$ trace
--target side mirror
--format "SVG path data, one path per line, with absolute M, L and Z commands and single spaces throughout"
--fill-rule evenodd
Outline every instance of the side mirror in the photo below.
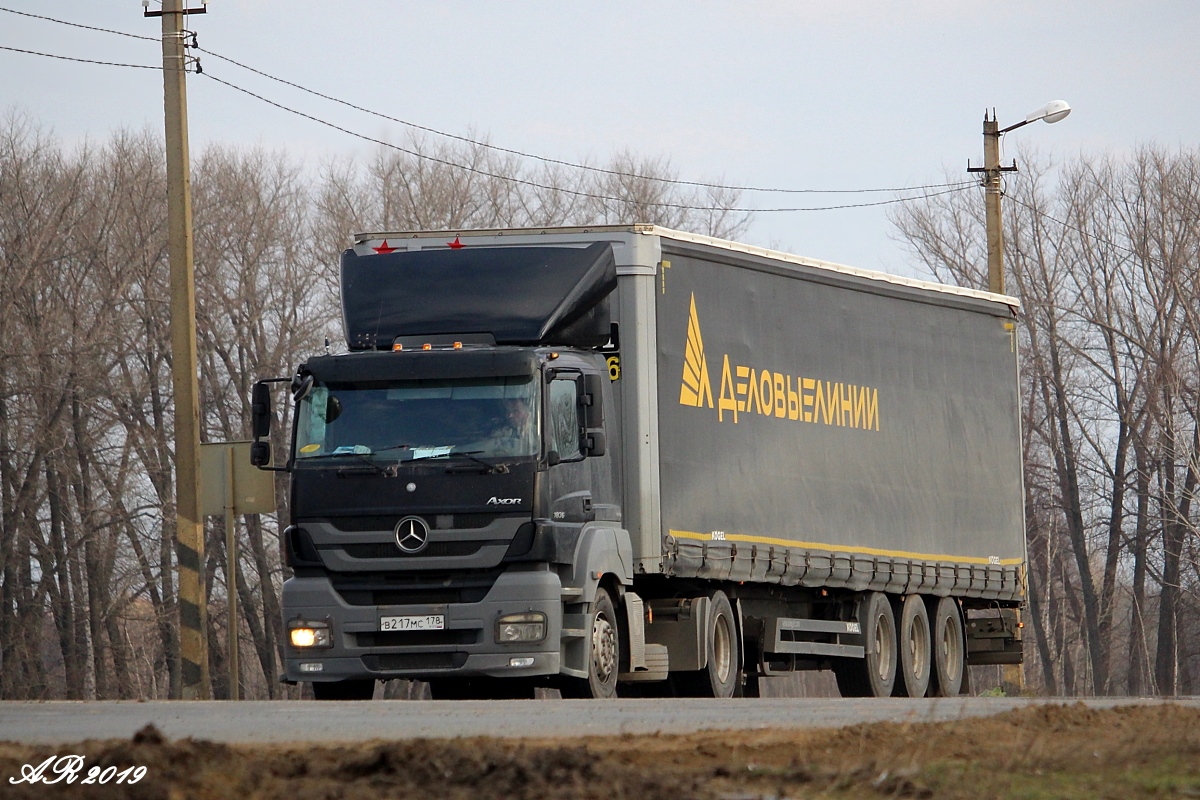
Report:
M 272 416 L 271 394 L 269 384 L 260 380 L 254 384 L 252 391 L 252 434 L 254 439 L 258 440 L 269 436 Z
M 606 436 L 603 429 L 591 429 L 587 431 L 585 439 L 586 449 L 586 455 L 590 457 L 596 457 L 603 456 L 606 451 Z
M 606 451 L 606 437 L 603 429 L 604 419 L 603 389 L 607 376 L 596 374 L 585 374 L 583 382 L 584 393 L 581 399 L 584 412 L 584 425 L 585 429 L 583 445 L 583 450 L 586 456 L 591 457 L 603 456 Z
M 603 398 L 603 385 L 606 381 L 606 376 L 595 374 L 585 374 L 584 379 L 584 394 L 582 400 L 584 407 L 584 423 L 587 428 L 599 428 L 603 426 L 604 419 Z
M 296 375 L 292 381 L 292 387 L 293 399 L 297 403 L 306 397 L 312 389 L 315 381 L 314 376 L 310 374 L 301 379 Z
M 271 445 L 269 441 L 254 441 L 250 447 L 250 462 L 252 466 L 264 468 L 270 465 L 272 455 L 271 450 Z

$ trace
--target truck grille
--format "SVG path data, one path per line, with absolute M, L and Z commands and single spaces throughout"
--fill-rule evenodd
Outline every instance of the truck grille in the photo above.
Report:
M 422 518 L 431 529 L 479 529 L 489 526 L 499 515 L 484 513 L 457 513 L 459 514 L 441 515 L 425 514 L 415 515 Z M 330 525 L 343 532 L 356 532 L 392 530 L 403 516 L 397 515 L 374 515 L 357 517 L 340 517 L 328 519 Z M 442 524 L 438 525 L 440 517 Z
M 361 633 L 355 634 L 357 646 L 363 648 L 386 647 L 405 647 L 457 645 L 477 644 L 480 632 L 477 628 L 457 630 L 425 631 L 394 631 Z
M 349 544 L 340 546 L 350 557 L 364 559 L 426 558 L 470 556 L 476 554 L 485 543 L 478 541 L 447 541 L 443 542 L 431 542 L 420 552 L 413 554 L 406 553 L 390 542 L 371 544 Z
M 346 573 L 331 576 L 333 588 L 346 603 L 358 606 L 381 605 L 420 605 L 479 602 L 484 599 L 500 575 L 500 569 L 466 573 L 436 573 L 425 575 L 405 575 L 393 576 L 376 574 L 360 576 Z

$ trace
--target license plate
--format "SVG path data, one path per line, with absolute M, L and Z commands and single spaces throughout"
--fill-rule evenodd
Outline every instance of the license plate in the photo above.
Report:
M 435 630 L 443 630 L 445 626 L 445 615 L 425 615 L 423 616 L 385 616 L 380 618 L 380 631 Z

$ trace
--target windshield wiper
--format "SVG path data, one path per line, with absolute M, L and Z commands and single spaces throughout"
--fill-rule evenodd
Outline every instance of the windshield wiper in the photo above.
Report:
M 370 459 L 367 454 L 348 452 L 332 452 L 311 456 L 307 456 L 301 461 L 311 461 L 332 458 L 343 458 L 348 457 L 357 459 L 371 470 L 367 470 L 363 467 L 345 467 L 338 470 L 338 475 L 372 474 L 376 473 L 391 477 L 395 477 L 397 473 L 396 465 L 383 466 Z
M 485 451 L 479 450 L 473 451 L 452 451 L 433 453 L 415 456 L 406 463 L 436 459 L 447 459 L 462 457 L 474 462 L 478 466 L 453 465 L 446 468 L 447 473 L 475 471 L 481 467 L 486 468 L 487 472 L 495 474 L 506 474 L 510 471 L 508 465 L 503 463 L 494 464 L 477 457 L 476 455 Z M 428 448 L 432 449 L 442 449 L 440 448 Z
M 449 456 L 460 456 L 470 459 L 481 467 L 487 467 L 487 474 L 496 475 L 509 475 L 509 464 L 494 464 L 484 461 L 484 459 L 475 457 L 475 453 L 485 452 L 481 450 L 464 450 L 463 452 L 451 453 L 445 453 Z M 446 473 L 464 473 L 464 471 L 479 469 L 475 467 L 469 467 L 465 464 L 462 464 L 457 467 L 446 467 Z

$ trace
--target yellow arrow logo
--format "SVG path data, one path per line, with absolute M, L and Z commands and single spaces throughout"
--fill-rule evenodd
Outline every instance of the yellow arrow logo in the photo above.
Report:
M 706 361 L 695 299 L 693 292 L 690 302 L 690 310 L 681 389 L 679 401 L 681 405 L 713 408 L 713 396 L 710 377 Z

